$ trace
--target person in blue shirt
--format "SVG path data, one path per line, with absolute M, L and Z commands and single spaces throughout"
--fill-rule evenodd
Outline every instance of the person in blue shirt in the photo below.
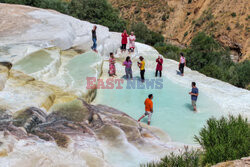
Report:
M 194 82 L 192 82 L 192 88 L 191 92 L 188 93 L 192 96 L 191 97 L 192 105 L 195 112 L 197 112 L 196 103 L 198 96 L 198 91 L 199 93 L 197 86 L 196 88 L 196 83 Z

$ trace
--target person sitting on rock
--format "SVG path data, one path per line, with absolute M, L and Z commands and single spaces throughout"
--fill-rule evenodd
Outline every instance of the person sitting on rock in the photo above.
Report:
M 148 115 L 148 125 L 150 125 L 151 119 L 153 112 L 153 101 L 152 103 L 153 96 L 151 93 L 149 96 L 148 94 L 148 98 L 147 98 L 144 103 L 145 105 L 145 114 L 140 117 L 138 121 L 139 123 L 141 119 Z

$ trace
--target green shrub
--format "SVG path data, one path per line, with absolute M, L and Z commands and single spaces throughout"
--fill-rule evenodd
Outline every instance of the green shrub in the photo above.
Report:
M 238 64 L 236 64 L 235 73 L 236 75 L 237 73 L 238 81 L 235 85 L 240 87 L 247 88 L 248 85 L 249 87 L 250 81 L 250 74 L 249 76 L 250 70 L 250 60 L 245 60 L 245 61 Z
M 199 151 L 189 151 L 187 147 L 185 147 L 185 151 L 177 155 L 176 155 L 172 153 L 161 159 L 161 161 L 157 163 L 154 162 L 143 165 L 140 166 L 142 167 L 198 167 L 200 162 L 199 158 L 201 154 L 201 152 Z
M 200 131 L 199 136 L 195 136 L 195 140 L 201 145 L 204 150 L 204 154 L 202 160 L 202 165 L 210 164 L 214 164 L 225 161 L 239 159 L 246 156 L 250 156 L 250 129 L 246 119 L 244 119 L 240 116 L 237 117 L 229 116 L 229 118 L 222 117 L 221 119 L 217 120 L 214 118 L 209 119 L 206 126 Z
M 232 13 L 231 14 L 232 17 L 236 17 L 236 13 L 234 12 Z
M 184 35 L 185 38 L 188 34 L 188 32 L 185 32 Z
M 187 66 L 191 68 L 192 70 L 196 70 L 208 76 L 228 82 L 234 85 L 239 87 L 246 88 L 250 85 L 250 75 L 248 75 L 250 72 L 250 61 L 248 60 L 241 63 L 234 63 L 231 59 L 229 55 L 229 49 L 223 47 L 216 41 L 212 37 L 205 34 L 205 33 L 201 32 L 196 35 L 193 39 L 189 47 L 185 49 L 182 49 L 176 46 L 170 44 L 166 44 L 158 43 L 154 46 L 157 51 L 165 57 L 179 61 L 179 57 L 180 52 L 183 52 L 186 58 L 187 62 Z
M 119 31 L 119 32 L 123 31 L 126 27 L 126 23 L 123 19 L 119 18 L 119 14 L 118 11 L 114 10 L 111 5 L 106 1 L 108 0 L 90 0 L 92 1 L 86 0 L 72 0 L 69 6 L 69 11 L 70 15 L 71 15 L 82 20 L 90 21 L 90 22 L 103 25 L 109 27 L 111 31 Z
M 131 28 L 130 26 L 130 31 L 133 31 L 135 34 L 138 42 L 141 42 L 147 44 L 152 45 L 152 46 L 159 42 L 164 42 L 164 37 L 160 34 L 152 31 L 148 29 L 146 25 L 144 23 L 140 22 L 136 23 L 132 23 Z
M 169 19 L 169 15 L 163 14 L 162 19 L 162 21 L 167 21 L 165 20 Z
M 162 55 L 166 58 L 173 59 L 177 61 L 179 61 L 179 57 L 180 59 L 179 55 L 181 51 L 182 53 L 182 51 L 179 47 L 169 44 L 156 43 L 158 44 L 154 45 L 155 49 Z

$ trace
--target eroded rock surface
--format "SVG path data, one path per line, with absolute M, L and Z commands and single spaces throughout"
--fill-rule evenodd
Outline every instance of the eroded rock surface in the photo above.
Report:
M 28 145 L 33 145 L 33 149 L 37 143 L 46 145 L 46 143 L 56 144 L 59 150 L 61 149 L 69 151 L 77 150 L 77 152 L 81 151 L 89 155 L 83 158 L 88 166 L 97 166 L 101 164 L 107 165 L 110 159 L 106 157 L 110 156 L 114 150 L 120 154 L 134 150 L 142 155 L 151 155 L 155 158 L 162 156 L 168 152 L 178 150 L 178 149 L 169 148 L 163 143 L 167 142 L 163 137 L 163 139 L 146 126 L 142 126 L 129 116 L 113 108 L 102 105 L 95 106 L 87 103 L 81 99 L 76 99 L 68 103 L 54 104 L 48 113 L 36 107 L 30 107 L 24 110 L 11 114 L 4 110 L 0 110 L 0 132 L 3 136 L 0 140 L 0 156 L 5 158 L 0 158 L 1 164 L 7 158 L 11 159 L 12 156 L 22 154 L 16 147 L 21 147 L 25 150 Z M 32 154 L 28 156 L 31 161 L 38 163 Z M 92 159 L 97 159 L 97 162 L 93 162 Z M 57 165 L 58 161 L 51 164 Z M 44 166 L 45 162 L 39 162 Z M 16 164 L 14 159 L 12 164 Z M 135 160 L 131 160 L 135 165 Z M 85 166 L 80 164 L 79 164 L 79 166 Z M 42 152 L 46 152 L 46 149 Z

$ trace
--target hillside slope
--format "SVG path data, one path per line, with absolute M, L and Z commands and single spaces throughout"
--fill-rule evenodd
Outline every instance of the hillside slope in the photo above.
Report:
M 238 60 L 250 59 L 250 42 L 249 38 L 250 24 L 250 1 L 244 0 L 156 0 L 152 1 L 148 0 L 109 0 L 112 5 L 120 10 L 121 16 L 127 20 L 137 22 L 143 21 L 151 30 L 162 33 L 168 42 L 180 45 L 188 45 L 196 33 L 200 31 L 204 31 L 209 34 L 211 34 L 220 42 L 225 46 L 229 46 L 234 56 Z

